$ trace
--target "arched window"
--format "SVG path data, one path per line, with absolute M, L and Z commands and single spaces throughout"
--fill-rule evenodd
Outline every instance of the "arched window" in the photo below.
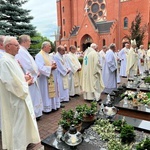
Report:
M 77 48 L 77 42 L 75 40 L 74 44 Z
M 103 46 L 107 45 L 106 44 L 105 39 L 103 39 Z
M 65 19 L 63 19 L 63 25 L 65 25 Z
M 115 43 L 115 37 L 113 40 L 113 43 Z
M 126 16 L 124 19 L 124 28 L 127 28 L 128 26 L 128 18 Z
M 66 32 L 64 30 L 64 38 L 66 36 Z
M 64 7 L 62 7 L 62 10 L 64 14 Z

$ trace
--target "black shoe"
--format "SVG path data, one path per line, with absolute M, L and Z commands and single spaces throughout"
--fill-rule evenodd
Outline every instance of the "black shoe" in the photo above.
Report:
M 76 95 L 72 96 L 69 96 L 69 98 L 74 98 L 75 96 Z
M 80 97 L 80 95 L 79 94 L 75 94 L 75 97 Z
M 48 112 L 44 112 L 43 110 L 43 114 L 50 114 L 51 112 L 52 111 Z
M 41 118 L 41 116 L 37 117 L 36 116 L 36 121 L 39 121 Z
M 65 106 L 65 105 L 61 103 L 60 106 L 60 108 L 64 108 Z

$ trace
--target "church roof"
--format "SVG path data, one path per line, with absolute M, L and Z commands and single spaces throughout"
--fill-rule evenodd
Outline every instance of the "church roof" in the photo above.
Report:
M 105 21 L 101 22 L 98 22 L 96 23 L 98 31 L 100 32 L 98 33 L 109 33 L 110 31 L 110 29 L 112 25 L 114 22 L 115 21 Z
M 79 26 L 75 26 L 72 31 L 71 30 L 70 36 L 74 36 L 78 34 L 77 33 L 80 27 Z

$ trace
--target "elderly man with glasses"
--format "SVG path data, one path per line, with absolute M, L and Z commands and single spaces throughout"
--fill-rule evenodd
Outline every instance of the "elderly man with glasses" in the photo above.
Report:
M 3 107 L 1 108 L 2 116 L 2 148 L 5 149 L 11 150 L 20 149 L 26 149 L 27 145 L 31 143 L 39 143 L 40 139 L 36 121 L 32 103 L 29 91 L 29 89 L 28 85 L 32 84 L 32 78 L 28 75 L 25 76 L 17 61 L 15 60 L 15 56 L 18 52 L 19 48 L 19 44 L 15 37 L 6 36 L 4 40 L 4 47 L 6 52 L 0 60 L 0 87 L 1 95 L 0 93 L 1 104 Z

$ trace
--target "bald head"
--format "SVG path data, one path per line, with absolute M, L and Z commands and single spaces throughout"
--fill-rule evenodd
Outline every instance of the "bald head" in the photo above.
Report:
M 60 53 L 62 55 L 66 54 L 65 53 L 65 47 L 63 45 L 59 45 L 57 48 L 58 53 Z
M 116 49 L 116 44 L 115 43 L 111 43 L 113 44 L 109 44 L 111 45 L 109 46 L 111 50 L 115 51 Z
M 93 43 L 89 46 L 92 48 L 97 51 L 98 49 L 98 45 L 94 43 Z

